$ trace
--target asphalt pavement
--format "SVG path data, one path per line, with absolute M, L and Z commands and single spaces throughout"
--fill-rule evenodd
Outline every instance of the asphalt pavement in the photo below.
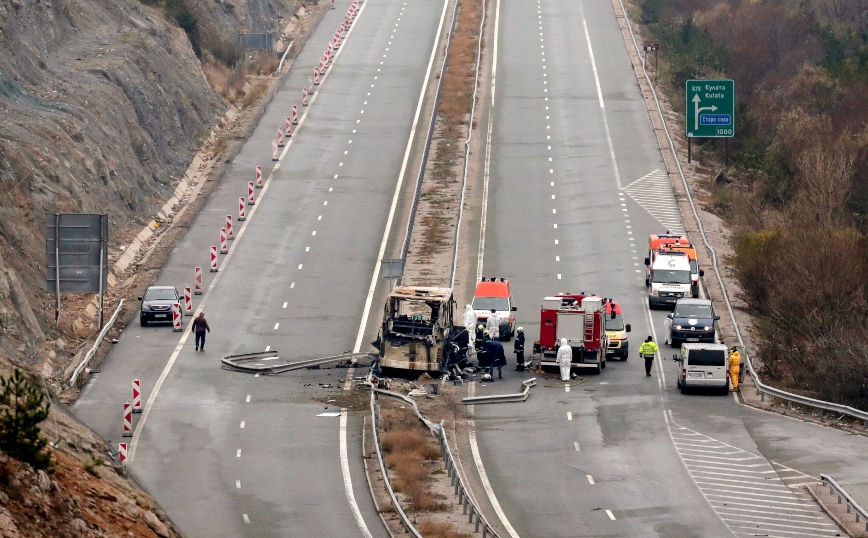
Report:
M 187 536 L 386 536 L 373 506 L 362 469 L 359 417 L 317 416 L 324 412 L 339 412 L 331 402 L 348 373 L 348 369 L 326 368 L 264 378 L 220 369 L 219 358 L 228 354 L 277 349 L 282 357 L 301 360 L 342 353 L 353 348 L 392 200 L 443 6 L 442 2 L 411 3 L 400 0 L 367 0 L 333 66 L 307 109 L 301 105 L 301 88 L 310 85 L 313 70 L 350 4 L 344 0 L 327 14 L 283 80 L 260 123 L 170 256 L 155 283 L 182 287 L 193 283 L 194 267 L 203 266 L 205 295 L 194 299 L 195 309 L 203 309 L 212 329 L 203 352 L 195 352 L 191 333 L 174 333 L 169 326 L 128 325 L 73 409 L 77 416 L 116 445 L 121 439 L 121 403 L 130 401 L 131 379 L 140 378 L 146 407 L 144 414 L 134 416 L 135 437 L 130 442 L 131 468 Z M 304 116 L 278 164 L 271 161 L 271 142 L 295 103 Z M 208 246 L 216 245 L 227 215 L 232 215 L 235 235 L 228 254 L 219 256 L 219 273 L 209 273 Z M 247 206 L 247 221 L 237 222 L 238 197 L 245 196 L 256 166 L 262 165 L 265 188 L 256 190 L 256 204 Z
M 790 419 L 744 407 L 729 396 L 703 394 L 681 395 L 675 387 L 677 367 L 670 357 L 675 350 L 662 344 L 665 310 L 648 311 L 643 262 L 649 234 L 683 230 L 653 130 L 610 1 L 570 2 L 564 0 L 519 2 L 501 1 L 490 191 L 484 255 L 484 275 L 509 278 L 518 304 L 518 319 L 532 343 L 538 336 L 541 298 L 560 292 L 587 292 L 617 299 L 631 328 L 629 361 L 610 360 L 600 376 L 588 375 L 568 389 L 555 379 L 542 379 L 526 403 L 476 407 L 477 442 L 491 487 L 517 536 L 657 536 L 674 537 L 746 535 L 791 536 L 833 536 L 838 532 L 799 488 L 831 462 L 841 475 L 857 463 L 864 439 L 842 446 L 838 432 L 817 427 L 802 435 Z M 662 347 L 650 378 L 636 351 L 648 334 Z M 477 394 L 508 391 L 500 382 L 478 388 Z M 505 385 L 513 389 L 517 379 L 532 376 L 509 371 Z

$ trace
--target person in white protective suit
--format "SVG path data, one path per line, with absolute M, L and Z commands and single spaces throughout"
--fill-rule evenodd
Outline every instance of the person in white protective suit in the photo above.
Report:
M 487 320 L 486 327 L 490 333 L 491 339 L 494 340 L 499 340 L 499 331 L 500 321 L 496 313 L 496 309 L 492 309 Z
M 471 306 L 472 305 L 467 304 L 465 308 L 463 319 L 463 323 L 468 333 L 468 337 L 472 343 L 474 337 L 475 329 L 476 325 L 477 317 Z
M 561 338 L 560 342 L 561 344 L 557 353 L 557 362 L 561 372 L 561 379 L 566 382 L 571 380 L 570 379 L 572 356 L 572 349 L 568 344 L 566 338 Z

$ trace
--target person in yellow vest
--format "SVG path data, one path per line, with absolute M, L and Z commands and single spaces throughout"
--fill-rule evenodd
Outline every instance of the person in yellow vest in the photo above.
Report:
M 731 392 L 738 392 L 740 365 L 741 359 L 740 354 L 736 347 L 733 347 L 729 356 L 729 372 L 730 376 Z
M 646 376 L 651 376 L 651 370 L 655 356 L 658 350 L 658 346 L 653 341 L 652 337 L 648 336 L 645 342 L 640 346 L 639 353 L 645 360 L 645 364 Z

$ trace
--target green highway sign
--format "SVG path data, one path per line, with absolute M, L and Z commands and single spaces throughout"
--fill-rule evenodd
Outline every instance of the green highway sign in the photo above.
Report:
M 730 79 L 721 80 L 686 80 L 686 136 L 690 138 L 711 137 L 733 137 L 735 133 L 735 114 L 734 81 Z

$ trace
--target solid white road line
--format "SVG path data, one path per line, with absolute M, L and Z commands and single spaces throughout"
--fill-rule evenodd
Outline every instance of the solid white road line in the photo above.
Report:
M 621 180 L 609 127 L 597 69 L 590 38 L 581 2 L 579 4 L 581 16 L 590 58 L 600 106 L 602 114 L 605 131 L 617 186 L 619 190 L 622 188 Z
M 244 429 L 245 427 L 246 422 L 243 419 L 240 423 L 240 429 Z
M 609 509 L 605 510 L 606 513 L 612 521 L 616 520 L 616 518 L 613 513 Z
M 245 514 L 247 513 L 243 514 L 243 519 L 246 524 L 249 524 L 250 522 L 248 515 L 249 514 Z
M 246 398 L 245 402 L 248 403 L 251 401 L 251 395 L 247 395 Z
M 240 480 L 236 480 L 236 489 L 240 489 L 241 488 L 241 484 Z
M 484 489 L 495 512 L 500 519 L 504 527 L 512 538 L 519 538 L 519 536 L 507 518 L 495 495 L 481 459 L 476 437 L 476 431 L 469 431 L 469 438 L 471 450 L 478 473 Z
M 589 484 L 594 485 L 595 483 L 594 479 L 593 479 L 592 475 L 586 475 L 587 481 L 588 479 Z
M 574 447 L 577 452 L 580 451 L 580 446 L 578 442 L 574 442 Z
M 572 422 L 573 418 L 572 412 L 567 412 L 567 420 Z
M 347 444 L 347 416 L 346 409 L 342 409 L 340 417 L 340 431 L 339 435 L 340 441 L 340 456 L 345 492 L 354 516 L 362 534 L 366 538 L 373 538 L 360 511 L 355 499 L 350 472 L 349 466 Z
M 449 0 L 445 0 L 442 13 L 419 98 L 418 103 L 401 167 L 388 216 L 383 236 L 374 268 L 370 285 L 363 310 L 362 318 L 353 350 L 354 354 L 360 351 L 376 287 L 379 281 L 380 268 L 387 244 L 401 191 L 402 185 L 421 111 L 434 60 L 436 55 Z M 362 9 L 367 6 L 365 2 Z
M 241 456 L 242 449 L 237 449 L 236 456 L 238 458 L 242 457 Z

